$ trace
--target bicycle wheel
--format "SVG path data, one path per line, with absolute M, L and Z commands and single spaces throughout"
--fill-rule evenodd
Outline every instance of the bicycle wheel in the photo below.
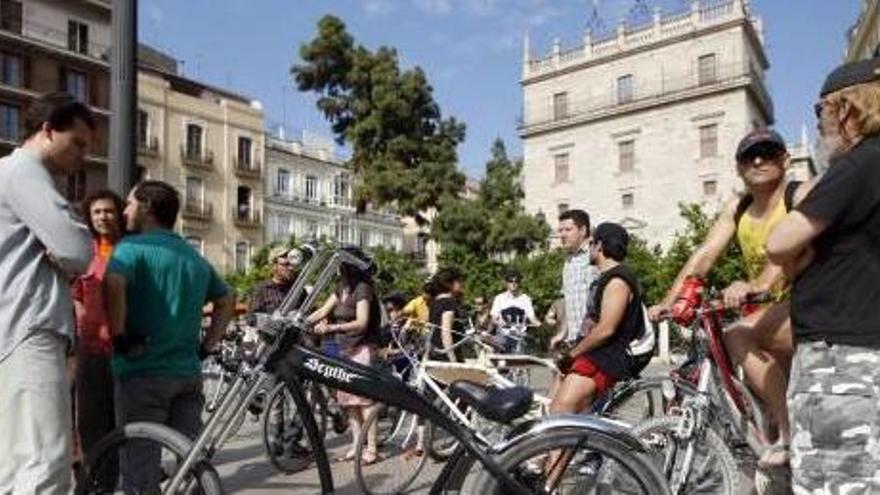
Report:
M 431 442 L 427 443 L 430 456 L 435 460 L 439 462 L 444 462 L 449 458 L 459 445 L 459 441 L 455 437 L 445 430 L 428 425 L 428 427 L 432 429 Z M 464 406 L 456 399 L 454 403 L 459 410 L 463 410 L 463 414 L 468 420 L 468 425 L 472 425 L 474 417 L 476 413 L 468 406 Z M 448 406 L 438 398 L 435 401 L 435 406 L 442 411 L 448 411 Z M 448 412 L 449 416 L 454 413 Z
M 191 441 L 180 433 L 160 424 L 135 422 L 116 429 L 100 440 L 87 455 L 75 492 L 78 495 L 116 493 L 161 493 L 176 471 L 178 466 L 191 448 Z M 218 474 L 208 461 L 200 460 L 187 472 L 181 493 L 212 495 L 223 493 Z
M 501 468 L 521 484 L 539 493 L 570 494 L 630 494 L 651 495 L 668 493 L 666 481 L 647 455 L 632 450 L 629 446 L 609 435 L 577 428 L 559 428 L 525 441 L 516 448 L 495 457 Z M 504 488 L 486 469 L 479 469 L 475 476 L 468 476 L 466 485 L 474 483 L 473 488 L 464 488 L 463 493 L 500 494 L 506 493 Z M 568 459 L 555 465 L 560 469 L 555 476 L 549 477 L 544 473 L 554 471 L 549 460 L 554 457 Z M 569 452 L 559 457 L 560 452 Z
M 263 441 L 266 454 L 273 466 L 285 473 L 290 474 L 301 471 L 309 466 L 313 459 L 313 450 L 305 430 L 302 418 L 286 385 L 282 383 L 275 387 L 271 394 L 267 407 L 263 415 Z M 323 437 L 326 426 L 326 415 L 317 415 L 319 419 L 323 417 L 323 421 L 318 421 L 320 435 Z
M 683 418 L 679 416 L 666 416 L 651 419 L 634 427 L 632 433 L 643 440 L 648 447 L 657 466 L 665 474 L 674 493 L 731 495 L 740 493 L 738 468 L 731 452 L 720 436 L 711 428 L 704 428 L 701 435 L 683 439 L 678 433 Z M 693 446 L 694 450 L 690 468 L 686 469 L 684 464 L 688 446 Z
M 391 424 L 386 421 L 388 417 L 382 414 L 383 407 L 370 413 L 364 424 L 355 452 L 355 477 L 361 492 L 368 495 L 391 494 L 403 493 L 418 477 L 424 467 L 428 457 L 424 450 L 424 445 L 430 445 L 433 428 L 421 424 L 420 418 L 413 414 L 406 414 L 400 425 Z M 370 427 L 376 423 L 381 430 L 383 422 L 389 427 L 400 426 L 394 435 L 388 435 L 387 441 L 379 447 L 377 461 L 368 465 L 363 462 L 363 456 L 367 453 L 366 436 Z
M 595 411 L 602 416 L 632 425 L 640 424 L 649 419 L 668 415 L 671 409 L 680 405 L 684 398 L 696 394 L 695 388 L 689 383 L 681 380 L 665 377 L 652 377 L 636 380 L 623 386 L 622 388 L 613 390 L 605 403 Z M 671 386 L 672 390 L 664 393 L 662 388 Z
M 377 435 L 377 442 L 379 446 L 383 446 L 398 435 L 404 427 L 405 421 L 410 414 L 396 406 L 388 405 L 384 405 L 380 411 L 379 427 Z

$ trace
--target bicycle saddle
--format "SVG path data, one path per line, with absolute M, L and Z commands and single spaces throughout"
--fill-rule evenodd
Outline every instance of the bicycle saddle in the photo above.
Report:
M 492 386 L 485 386 L 465 380 L 452 382 L 448 390 L 450 397 L 459 399 L 482 416 L 493 421 L 504 423 L 508 423 L 520 417 L 530 409 L 533 399 L 533 392 L 525 387 L 499 388 Z

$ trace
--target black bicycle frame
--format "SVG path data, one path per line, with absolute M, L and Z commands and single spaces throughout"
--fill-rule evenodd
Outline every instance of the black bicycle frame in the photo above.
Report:
M 380 402 L 400 407 L 430 421 L 453 435 L 469 453 L 475 457 L 482 465 L 512 493 L 527 495 L 532 493 L 508 475 L 477 443 L 474 434 L 442 412 L 423 396 L 392 375 L 349 360 L 335 358 L 296 343 L 275 363 L 275 371 L 288 385 L 298 411 L 308 411 L 308 414 L 302 414 L 304 425 L 316 452 L 316 463 L 325 493 L 333 493 L 332 474 L 322 439 L 319 435 L 316 420 L 302 390 L 301 380 L 305 379 Z M 443 482 L 442 477 L 435 480 L 435 486 Z

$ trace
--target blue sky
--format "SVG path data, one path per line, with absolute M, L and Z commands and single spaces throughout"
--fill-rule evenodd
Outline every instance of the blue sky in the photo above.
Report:
M 427 73 L 445 115 L 453 115 L 467 124 L 467 139 L 459 148 L 459 164 L 471 176 L 481 176 L 494 137 L 502 137 L 513 155 L 521 151 L 515 123 L 521 112 L 521 92 L 518 82 L 521 70 L 523 32 L 529 31 L 533 54 L 546 54 L 555 36 L 561 38 L 564 47 L 577 44 L 591 16 L 594 0 L 140 0 L 139 38 L 182 60 L 185 75 L 246 94 L 264 104 L 267 123 L 284 122 L 288 129 L 304 129 L 329 136 L 329 127 L 315 108 L 313 95 L 299 93 L 292 84 L 288 69 L 298 58 L 298 47 L 314 36 L 318 19 L 328 13 L 342 18 L 357 41 L 371 48 L 386 44 L 397 48 L 404 67 L 420 65 Z M 804 122 L 813 131 L 812 105 L 825 74 L 842 61 L 846 29 L 857 20 L 861 0 L 752 0 L 752 7 L 764 21 L 767 50 L 771 65 L 768 81 L 776 109 L 777 127 L 788 139 L 796 139 Z M 614 25 L 636 2 L 628 0 L 598 0 L 599 12 L 606 25 Z M 645 0 L 645 4 L 675 11 L 687 5 L 688 0 Z

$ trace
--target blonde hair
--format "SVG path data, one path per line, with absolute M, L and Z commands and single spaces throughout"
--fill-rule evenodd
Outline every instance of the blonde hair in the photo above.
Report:
M 870 136 L 880 133 L 880 82 L 869 82 L 845 88 L 831 95 L 829 99 L 838 107 L 845 102 L 849 103 L 853 110 L 853 118 L 858 132 L 863 136 Z

